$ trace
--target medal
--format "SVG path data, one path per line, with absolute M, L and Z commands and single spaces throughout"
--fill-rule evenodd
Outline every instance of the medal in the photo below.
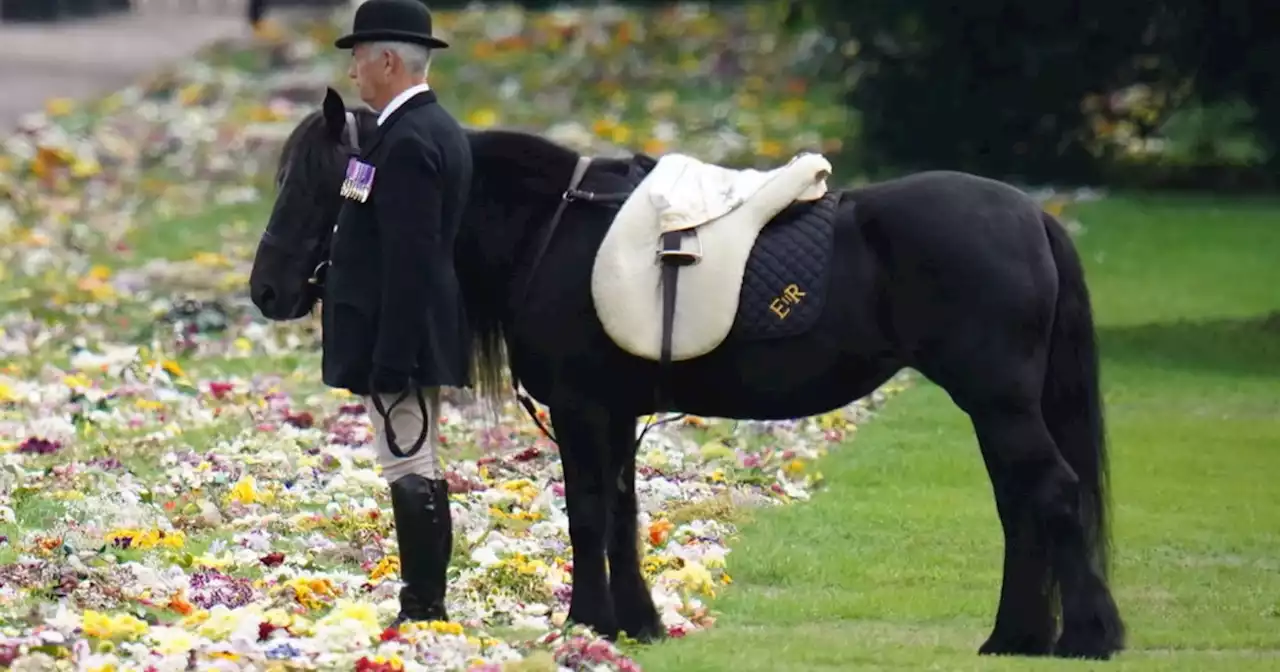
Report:
M 341 195 L 345 198 L 349 198 L 363 203 L 367 200 L 374 181 L 375 167 L 360 161 L 353 156 L 349 161 L 344 181 L 341 190 Z

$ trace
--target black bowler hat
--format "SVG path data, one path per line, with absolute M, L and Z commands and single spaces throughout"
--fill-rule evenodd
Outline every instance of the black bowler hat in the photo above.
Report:
M 420 0 L 369 0 L 358 7 L 353 20 L 353 32 L 336 40 L 334 45 L 340 49 L 348 49 L 361 42 L 384 41 L 409 42 L 433 49 L 441 49 L 449 46 L 446 42 L 432 35 L 432 18 L 425 4 Z

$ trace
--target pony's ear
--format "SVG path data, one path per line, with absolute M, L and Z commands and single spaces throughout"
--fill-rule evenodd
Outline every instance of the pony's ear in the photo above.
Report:
M 322 111 L 324 120 L 329 137 L 335 142 L 340 142 L 346 125 L 346 106 L 340 94 L 333 88 L 329 87 L 323 100 Z

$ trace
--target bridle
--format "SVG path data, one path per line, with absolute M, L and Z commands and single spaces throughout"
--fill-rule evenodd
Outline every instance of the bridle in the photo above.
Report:
M 358 134 L 358 127 L 355 114 L 348 109 L 345 113 L 345 121 L 344 128 L 346 132 L 348 143 L 347 152 L 349 156 L 358 156 L 361 151 Z M 313 286 L 318 290 L 324 287 L 325 272 L 331 263 L 328 253 L 326 258 L 319 262 L 314 268 L 307 280 L 308 284 Z M 334 233 L 337 227 L 335 222 Z

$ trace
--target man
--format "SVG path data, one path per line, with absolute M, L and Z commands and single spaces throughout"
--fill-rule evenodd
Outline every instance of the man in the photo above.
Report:
M 343 188 L 344 202 L 333 237 L 323 308 L 323 374 L 325 384 L 362 395 L 375 430 L 375 445 L 383 475 L 390 486 L 401 565 L 400 613 L 392 627 L 409 620 L 447 620 L 444 599 L 452 536 L 447 487 L 436 452 L 440 386 L 469 386 L 469 342 L 452 252 L 472 179 L 472 159 L 465 131 L 438 102 L 426 79 L 432 51 L 449 45 L 432 35 L 431 14 L 419 0 L 368 0 L 357 9 L 352 33 L 336 40 L 336 47 L 351 50 L 350 75 L 363 101 L 379 112 L 377 131 L 351 159 Z

